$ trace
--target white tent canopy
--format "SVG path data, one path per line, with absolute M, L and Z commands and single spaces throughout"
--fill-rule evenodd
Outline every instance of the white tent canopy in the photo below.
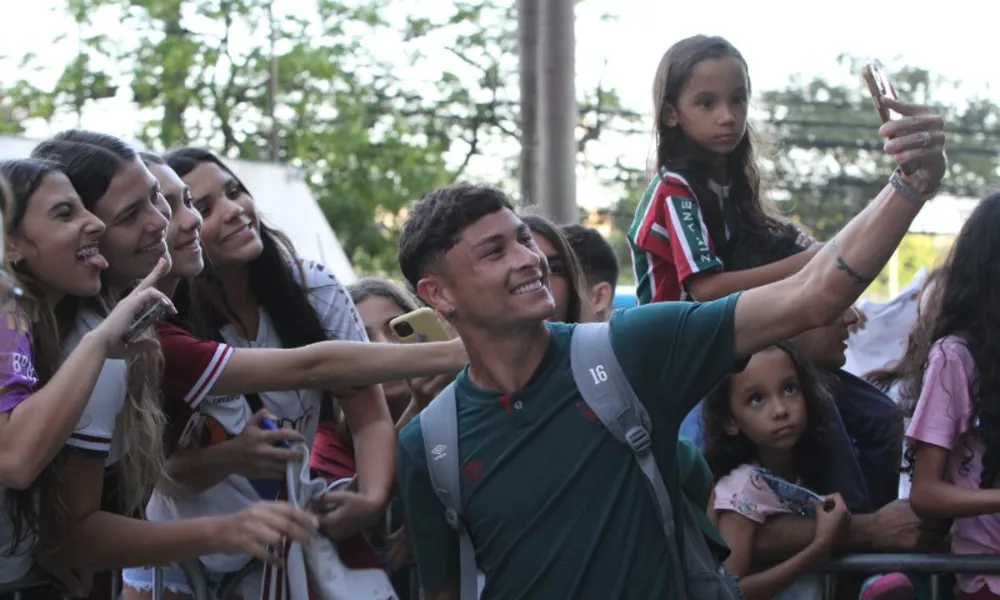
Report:
M 260 215 L 265 222 L 287 234 L 302 257 L 324 263 L 343 283 L 351 283 L 357 279 L 352 267 L 336 236 L 301 176 L 293 169 L 283 165 L 267 163 L 225 159 L 227 163 L 245 184 L 254 196 Z M 0 160 L 27 157 L 39 141 L 13 136 L 0 136 Z

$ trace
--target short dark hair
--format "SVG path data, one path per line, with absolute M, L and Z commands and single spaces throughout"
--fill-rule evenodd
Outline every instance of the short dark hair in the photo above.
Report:
M 490 186 L 461 183 L 457 183 L 436 189 L 414 204 L 402 228 L 399 243 L 399 259 L 401 272 L 414 289 L 428 266 L 457 244 L 463 230 L 483 217 L 507 209 L 513 211 L 514 207 L 506 195 L 500 190 Z
M 737 243 L 730 261 L 729 270 L 736 271 L 752 269 L 779 261 L 804 251 L 808 249 L 800 244 L 799 239 L 801 232 L 797 226 L 790 222 L 782 222 L 756 232 L 741 230 L 738 236 Z
M 579 261 L 583 269 L 585 277 L 589 285 L 605 282 L 610 284 L 613 291 L 616 286 L 620 273 L 619 262 L 613 248 L 599 232 L 592 228 L 577 224 L 562 225 L 562 230 Z

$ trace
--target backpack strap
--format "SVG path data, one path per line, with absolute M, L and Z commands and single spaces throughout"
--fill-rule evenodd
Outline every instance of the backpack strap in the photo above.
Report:
M 446 387 L 420 414 L 420 424 L 431 485 L 444 506 L 446 522 L 458 533 L 460 556 L 460 600 L 478 600 L 477 569 L 473 544 L 461 516 L 460 469 L 457 401 L 454 382 Z
M 629 447 L 647 482 L 647 487 L 655 502 L 659 519 L 666 537 L 671 559 L 679 575 L 683 574 L 684 565 L 680 558 L 675 531 L 674 508 L 661 473 L 652 452 L 651 423 L 647 411 L 633 391 L 615 355 L 610 336 L 610 326 L 606 323 L 583 323 L 574 327 L 571 343 L 571 367 L 574 379 L 582 398 L 615 439 Z M 687 598 L 684 576 L 676 576 L 679 598 Z

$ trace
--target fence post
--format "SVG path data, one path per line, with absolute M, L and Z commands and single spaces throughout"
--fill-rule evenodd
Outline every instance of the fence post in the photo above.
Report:
M 826 573 L 823 577 L 823 589 L 822 594 L 823 600 L 834 600 L 836 588 L 836 575 L 832 573 Z
M 153 600 L 163 600 L 164 592 L 164 578 L 163 569 L 160 567 L 155 567 L 153 574 L 153 585 L 152 596 Z

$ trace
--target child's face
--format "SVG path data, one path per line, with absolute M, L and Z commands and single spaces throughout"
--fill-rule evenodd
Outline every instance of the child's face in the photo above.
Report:
M 787 353 L 780 349 L 775 348 L 754 354 L 743 372 L 732 376 L 730 391 L 730 406 L 732 418 L 726 426 L 726 432 L 730 435 L 743 434 L 759 448 L 779 450 L 792 450 L 807 427 L 807 413 L 805 401 L 793 363 Z
M 677 100 L 677 106 L 668 108 L 669 114 L 665 124 L 672 126 L 680 126 L 687 137 L 701 147 L 717 155 L 725 156 L 733 151 L 746 133 L 749 90 L 749 82 L 741 61 L 733 56 L 702 60 L 695 65 L 687 82 L 682 89 Z

